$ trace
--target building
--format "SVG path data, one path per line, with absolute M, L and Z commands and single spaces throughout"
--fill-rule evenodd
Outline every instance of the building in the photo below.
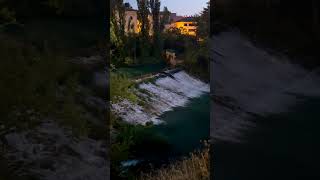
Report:
M 196 23 L 194 20 L 194 18 L 190 17 L 177 16 L 176 13 L 171 13 L 169 19 L 170 24 L 165 25 L 165 30 L 168 30 L 172 28 L 178 28 L 182 34 L 187 35 L 196 36 L 196 32 L 197 26 L 196 28 Z M 141 30 L 141 24 L 138 19 L 138 17 L 137 10 L 133 9 L 130 5 L 126 5 L 125 16 L 125 31 L 127 34 L 130 33 L 139 33 Z M 149 34 L 152 35 L 153 31 L 153 19 L 151 14 L 149 14 L 148 17 L 150 25 L 150 30 Z M 163 12 L 160 12 L 160 18 L 164 17 L 163 16 Z
M 139 22 L 138 17 L 137 10 L 131 8 L 127 8 L 125 12 L 125 32 L 128 33 L 139 33 L 141 30 L 141 22 Z M 152 35 L 152 25 L 153 20 L 151 15 L 148 15 L 148 17 L 150 25 L 150 30 L 149 34 Z
M 186 17 L 184 18 L 183 18 L 172 23 L 171 27 L 173 27 L 179 29 L 180 29 L 181 34 L 193 36 L 196 36 L 197 26 L 196 22 L 193 17 Z
M 141 24 L 138 19 L 138 17 L 137 10 L 130 8 L 126 8 L 125 15 L 125 32 L 128 33 L 139 33 L 141 30 Z M 148 17 L 149 22 L 150 30 L 149 34 L 152 35 L 153 31 L 153 19 L 151 14 L 149 14 Z M 163 16 L 163 12 L 160 12 L 160 20 Z M 170 18 L 169 21 L 170 22 L 171 17 L 168 18 Z
M 177 16 L 177 14 L 175 13 L 171 13 L 170 16 L 170 22 L 175 22 L 180 20 L 184 18 L 183 16 Z

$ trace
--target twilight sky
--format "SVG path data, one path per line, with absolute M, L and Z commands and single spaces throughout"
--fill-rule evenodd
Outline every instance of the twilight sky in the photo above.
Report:
M 206 8 L 206 3 L 210 0 L 161 0 L 161 10 L 163 10 L 163 7 L 166 6 L 168 7 L 169 11 L 173 12 L 172 13 L 176 12 L 178 16 L 179 15 L 183 15 L 182 16 L 186 15 L 188 16 L 198 14 L 202 11 L 205 6 Z M 123 2 L 129 2 L 134 9 L 137 9 L 136 0 L 126 0 Z

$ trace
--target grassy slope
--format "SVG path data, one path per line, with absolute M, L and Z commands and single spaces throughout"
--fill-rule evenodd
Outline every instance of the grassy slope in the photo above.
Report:
M 167 167 L 157 170 L 152 173 L 148 174 L 143 174 L 140 179 L 141 180 L 187 180 L 185 179 L 192 180 L 209 180 L 210 175 L 209 166 L 209 148 L 205 148 L 202 152 L 196 153 L 192 153 L 190 157 L 174 163 Z

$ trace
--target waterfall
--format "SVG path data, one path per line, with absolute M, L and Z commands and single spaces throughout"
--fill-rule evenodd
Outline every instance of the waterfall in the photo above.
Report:
M 117 103 L 112 104 L 112 110 L 118 115 L 125 121 L 132 124 L 141 124 L 145 125 L 147 122 L 151 122 L 154 124 L 159 124 L 164 122 L 158 117 L 165 112 L 170 111 L 175 107 L 185 106 L 192 98 L 196 98 L 210 91 L 209 85 L 196 78 L 191 76 L 184 71 L 178 71 L 180 72 L 173 73 L 172 76 L 159 77 L 151 82 L 144 82 L 140 83 L 135 91 L 137 96 L 144 102 L 144 105 L 140 105 L 136 103 L 133 103 L 125 99 Z

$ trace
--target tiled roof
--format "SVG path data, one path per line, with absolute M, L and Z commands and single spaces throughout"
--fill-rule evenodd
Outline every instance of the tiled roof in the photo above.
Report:
M 184 18 L 183 18 L 175 22 L 194 22 L 195 21 L 194 17 L 186 17 Z

